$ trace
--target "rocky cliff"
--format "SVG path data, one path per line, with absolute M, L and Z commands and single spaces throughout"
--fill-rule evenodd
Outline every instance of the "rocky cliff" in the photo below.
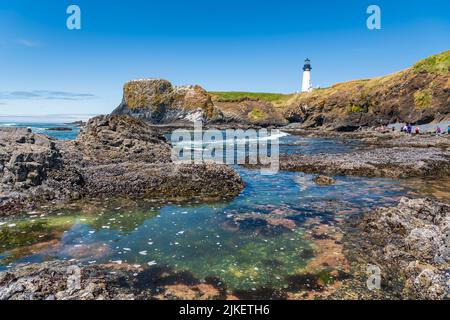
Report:
M 198 86 L 176 87 L 166 80 L 156 79 L 135 80 L 125 84 L 123 102 L 112 114 L 127 114 L 154 124 L 190 123 L 196 119 L 205 123 L 258 126 L 282 126 L 290 122 L 298 124 L 298 128 L 307 128 L 324 127 L 329 130 L 344 131 L 352 131 L 361 127 L 400 122 L 407 122 L 421 124 L 450 119 L 450 50 L 421 61 L 410 68 L 387 76 L 371 79 L 351 81 L 337 84 L 329 88 L 315 90 L 309 93 L 291 94 L 283 94 L 232 92 L 208 92 Z
M 174 86 L 168 81 L 161 79 L 144 79 L 127 82 L 124 86 L 123 100 L 121 104 L 117 109 L 113 111 L 113 115 L 121 115 L 126 114 L 146 121 L 153 124 L 162 124 L 183 122 L 202 121 L 204 122 L 222 119 L 222 114 L 214 105 L 209 94 L 199 86 L 188 86 L 178 87 Z
M 168 81 L 160 79 L 145 79 L 131 81 L 125 84 L 122 104 L 112 112 L 116 115 L 126 114 L 153 124 L 187 124 L 196 121 L 219 124 L 230 123 L 261 126 L 280 125 L 288 124 L 287 122 L 271 103 L 254 97 L 243 96 L 235 100 L 224 99 L 217 93 L 209 93 L 199 86 L 174 86 Z
M 303 128 L 308 128 L 324 126 L 330 129 L 340 131 L 351 131 L 363 126 L 376 126 L 381 124 L 410 122 L 417 124 L 421 124 L 450 119 L 450 50 L 426 59 L 403 71 L 379 78 L 353 81 L 337 84 L 329 88 L 314 90 L 313 92 L 296 95 L 284 106 L 280 110 L 289 121 L 301 123 Z

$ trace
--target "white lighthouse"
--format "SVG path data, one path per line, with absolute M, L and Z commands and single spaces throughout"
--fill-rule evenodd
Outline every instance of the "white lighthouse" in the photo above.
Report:
M 311 67 L 310 61 L 308 58 L 305 60 L 305 64 L 303 68 L 303 75 L 302 88 L 302 92 L 311 92 L 312 90 L 311 76 L 311 72 L 312 68 Z

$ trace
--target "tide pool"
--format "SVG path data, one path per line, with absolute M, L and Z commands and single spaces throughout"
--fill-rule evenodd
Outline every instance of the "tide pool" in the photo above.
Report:
M 378 206 L 388 206 L 397 203 L 400 197 L 410 193 L 409 189 L 395 180 L 351 177 L 336 177 L 337 183 L 331 186 L 318 186 L 313 181 L 314 175 L 290 172 L 283 172 L 270 176 L 262 176 L 259 171 L 235 166 L 246 185 L 245 190 L 233 201 L 222 203 L 173 203 L 143 198 L 137 201 L 126 199 L 108 199 L 77 202 L 58 207 L 44 207 L 32 212 L 25 212 L 21 218 L 0 222 L 0 269 L 4 270 L 19 264 L 58 260 L 84 264 L 123 264 L 180 273 L 188 280 L 193 279 L 204 281 L 215 279 L 233 291 L 246 291 L 251 292 L 267 288 L 284 291 L 294 290 L 303 276 L 308 275 L 318 282 L 311 287 L 328 285 L 339 279 L 343 273 L 349 273 L 344 263 L 330 263 L 329 257 L 324 260 L 325 255 L 342 255 L 339 225 L 351 216 L 365 213 Z M 350 151 L 360 146 L 356 141 L 286 136 L 281 138 L 280 152 L 335 153 Z M 68 136 L 66 132 L 52 132 L 56 138 L 66 139 L 74 138 L 74 132 Z M 49 126 L 45 124 L 35 124 L 32 129 L 38 131 Z M 333 234 L 317 233 L 322 228 L 333 230 Z

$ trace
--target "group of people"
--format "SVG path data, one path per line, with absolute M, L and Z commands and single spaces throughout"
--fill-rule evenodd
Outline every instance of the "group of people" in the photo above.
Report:
M 411 124 L 407 124 L 401 128 L 401 132 L 406 132 L 404 133 L 412 134 L 413 132 L 413 127 Z M 435 132 L 436 136 L 437 135 L 445 134 L 444 130 L 442 130 L 440 126 L 437 126 Z M 420 127 L 417 126 L 414 131 L 416 135 L 421 133 L 421 131 Z M 450 135 L 450 125 L 449 125 L 446 133 Z

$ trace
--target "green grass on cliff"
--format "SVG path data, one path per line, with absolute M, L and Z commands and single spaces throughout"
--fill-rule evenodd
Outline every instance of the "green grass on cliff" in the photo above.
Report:
M 350 103 L 347 107 L 347 112 L 350 113 L 364 113 L 368 111 L 365 107 L 357 105 L 353 103 Z
M 250 112 L 249 117 L 254 120 L 262 120 L 267 119 L 268 115 L 268 114 L 258 108 L 255 108 Z
M 247 99 L 257 99 L 262 101 L 271 102 L 275 102 L 289 99 L 293 95 L 289 94 L 269 93 L 240 92 L 209 92 L 217 102 L 238 102 Z
M 423 90 L 418 90 L 414 95 L 414 100 L 416 109 L 420 110 L 425 108 L 430 107 L 433 98 L 431 89 L 425 89 Z
M 421 72 L 425 72 L 437 74 L 446 75 L 449 73 L 450 63 L 450 50 L 444 52 L 434 56 L 430 57 L 418 62 L 414 65 L 413 69 L 416 73 Z

